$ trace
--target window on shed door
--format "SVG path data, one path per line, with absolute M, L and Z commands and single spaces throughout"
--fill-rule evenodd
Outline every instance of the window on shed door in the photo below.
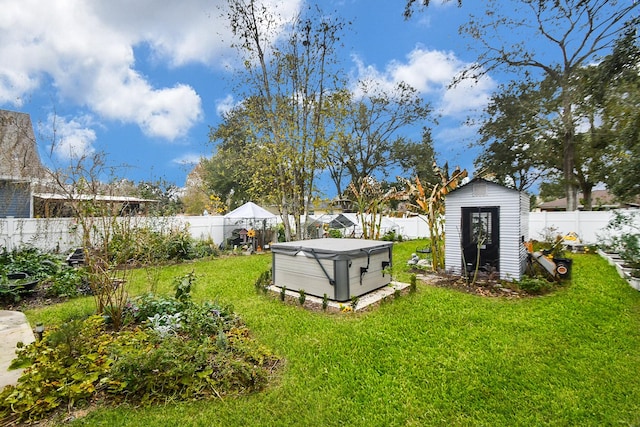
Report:
M 477 244 L 479 241 L 483 244 L 489 245 L 493 243 L 492 216 L 492 212 L 471 212 L 471 226 L 469 230 L 470 234 L 470 241 Z

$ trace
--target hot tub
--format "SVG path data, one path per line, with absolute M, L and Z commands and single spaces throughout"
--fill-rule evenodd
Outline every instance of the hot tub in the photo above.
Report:
M 273 285 L 295 291 L 304 290 L 306 294 L 322 297 L 326 294 L 329 299 L 342 302 L 368 293 L 387 285 L 391 282 L 391 274 L 385 269 L 392 266 L 392 242 L 356 239 L 323 238 L 308 240 L 271 244 Z

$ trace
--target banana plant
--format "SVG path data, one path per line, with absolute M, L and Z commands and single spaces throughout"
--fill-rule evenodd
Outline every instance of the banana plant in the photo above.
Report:
M 433 185 L 423 184 L 417 176 L 415 179 L 415 183 L 409 180 L 403 180 L 407 187 L 406 193 L 415 200 L 410 204 L 420 213 L 426 216 L 430 237 L 430 244 L 432 259 L 432 267 L 434 271 L 444 269 L 445 264 L 444 253 L 444 224 L 445 204 L 444 202 L 446 195 L 460 186 L 464 178 L 468 176 L 467 170 L 456 167 L 453 173 L 449 174 L 447 162 L 441 169 L 434 161 L 433 169 L 438 179 Z

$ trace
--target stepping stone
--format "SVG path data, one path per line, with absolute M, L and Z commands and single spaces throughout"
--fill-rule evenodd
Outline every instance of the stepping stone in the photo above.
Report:
M 11 363 L 16 356 L 16 344 L 21 341 L 26 345 L 36 340 L 35 336 L 24 313 L 16 311 L 12 311 L 0 310 L 0 390 L 9 385 L 16 385 L 18 380 L 22 373 L 22 369 L 11 370 L 7 370 Z

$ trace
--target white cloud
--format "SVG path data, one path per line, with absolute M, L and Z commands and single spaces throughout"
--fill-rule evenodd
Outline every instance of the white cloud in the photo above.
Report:
M 198 62 L 212 65 L 219 56 L 229 49 L 230 32 L 221 20 L 221 9 L 227 2 L 222 0 L 192 0 L 184 2 L 170 2 L 154 0 L 111 0 L 107 2 L 102 0 L 90 0 L 91 13 L 99 17 L 104 26 L 124 36 L 132 46 L 144 43 L 149 45 L 159 60 L 167 61 L 173 66 L 179 66 L 192 62 Z
M 441 91 L 449 85 L 454 77 L 464 65 L 461 61 L 457 59 L 453 53 L 434 50 L 424 50 L 420 48 L 416 48 L 407 55 L 407 62 L 403 63 L 396 61 L 392 62 L 388 67 L 388 74 L 396 81 L 404 81 L 409 84 L 422 93 L 429 93 Z
M 53 115 L 49 115 L 47 123 L 45 127 L 54 140 L 49 147 L 50 151 L 57 157 L 64 160 L 75 159 L 79 159 L 83 157 L 92 155 L 95 151 L 94 144 L 96 140 L 96 134 L 94 130 L 89 127 L 91 123 L 91 118 L 87 116 L 68 120 L 63 117 Z
M 150 21 L 149 15 L 162 8 L 145 1 L 148 10 L 134 9 L 130 15 L 129 4 L 96 1 L 64 0 L 53 2 L 42 2 L 35 0 L 5 0 L 0 21 L 0 59 L 0 95 L 0 101 L 20 105 L 19 99 L 38 89 L 42 76 L 48 76 L 62 98 L 87 107 L 103 118 L 137 124 L 146 135 L 172 140 L 185 134 L 202 116 L 201 99 L 192 87 L 183 84 L 167 87 L 154 88 L 135 68 L 134 45 L 146 41 L 145 37 L 152 37 L 153 43 L 157 42 L 144 24 L 136 31 L 110 20 L 116 16 L 144 17 L 143 24 Z M 179 17 L 185 20 L 180 28 L 191 28 L 186 21 L 189 15 L 187 6 L 182 8 L 186 11 Z M 176 54 L 181 43 L 176 42 Z M 182 56 L 176 58 L 176 62 L 181 62 Z M 164 25 L 159 20 L 157 26 Z
M 223 8 L 228 3 L 224 0 L 192 0 L 185 2 L 169 2 L 157 0 L 59 0 L 53 1 L 27 0 L 3 0 L 0 16 L 0 104 L 23 105 L 24 100 L 40 88 L 44 81 L 51 81 L 61 99 L 89 109 L 101 118 L 135 124 L 147 135 L 173 140 L 186 134 L 192 126 L 202 118 L 202 101 L 195 89 L 181 81 L 169 86 L 153 85 L 136 66 L 135 52 L 150 52 L 158 66 L 179 67 L 193 62 L 213 66 L 232 63 L 224 55 L 230 52 L 231 34 L 227 27 Z M 291 0 L 275 3 L 284 16 L 292 16 L 301 6 L 301 0 Z
M 366 65 L 358 58 L 354 58 L 359 79 L 373 80 L 379 83 L 380 87 L 392 88 L 396 83 L 403 81 L 412 86 L 430 101 L 438 113 L 444 116 L 462 116 L 484 107 L 489 100 L 491 91 L 495 88 L 495 83 L 490 77 L 486 76 L 477 81 L 465 80 L 450 88 L 455 76 L 459 75 L 464 68 L 471 65 L 462 61 L 452 52 L 447 52 L 436 50 L 428 50 L 418 47 L 406 56 L 405 61 L 394 60 L 389 63 L 384 72 L 378 71 L 375 67 Z
M 486 107 L 490 100 L 491 94 L 496 87 L 495 81 L 488 76 L 482 76 L 476 80 L 474 79 L 466 79 L 461 81 L 444 92 L 439 106 L 441 114 L 447 116 L 454 116 L 463 113 L 468 113 L 472 114 L 480 111 Z
M 190 166 L 195 165 L 199 163 L 203 157 L 201 154 L 189 153 L 188 153 L 172 160 L 172 164 L 173 163 L 180 165 L 186 165 Z
M 216 100 L 216 112 L 219 116 L 223 116 L 239 104 L 233 99 L 235 98 L 231 95 L 227 95 L 226 97 L 222 99 Z
M 464 124 L 453 127 L 446 127 L 441 129 L 434 135 L 434 139 L 443 146 L 466 146 L 473 138 L 477 136 L 478 129 L 477 126 L 471 126 Z

